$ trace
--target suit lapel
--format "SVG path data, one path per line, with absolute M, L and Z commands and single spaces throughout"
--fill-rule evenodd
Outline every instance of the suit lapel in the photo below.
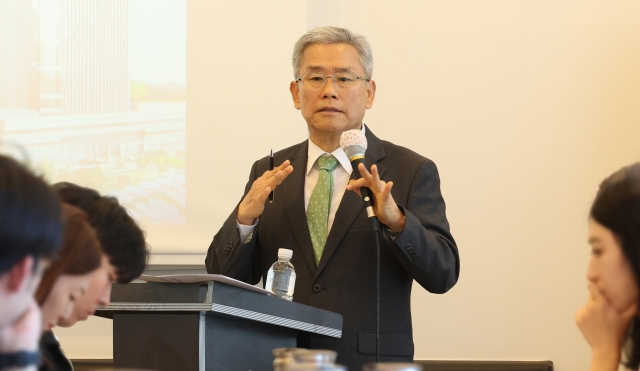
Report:
M 345 192 L 337 211 L 317 270 L 315 276 L 318 277 L 325 267 L 363 208 L 364 204 L 360 196 L 355 191 L 345 191 Z M 367 125 L 366 132 L 368 147 L 365 156 L 366 167 L 370 171 L 372 165 L 376 163 L 381 179 L 385 180 L 386 167 L 378 163 L 381 160 L 386 156 L 381 141 L 371 132 Z
M 287 179 L 278 187 L 279 193 L 287 196 L 282 198 L 285 200 L 285 210 L 290 226 L 303 256 L 312 273 L 315 274 L 317 269 L 313 252 L 312 244 L 308 228 L 304 206 L 304 196 L 305 176 L 308 152 L 308 142 L 304 142 L 299 151 L 291 154 L 291 163 L 294 169 Z

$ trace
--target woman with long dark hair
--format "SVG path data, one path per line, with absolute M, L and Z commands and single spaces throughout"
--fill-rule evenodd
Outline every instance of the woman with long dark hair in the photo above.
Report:
M 640 320 L 638 316 L 640 281 L 640 162 L 618 170 L 602 182 L 591 209 L 589 221 L 589 241 L 592 251 L 592 255 L 587 271 L 590 295 L 586 305 L 577 313 L 576 322 L 592 351 L 591 370 L 596 371 L 617 370 L 621 361 L 628 369 L 638 370 L 640 363 Z

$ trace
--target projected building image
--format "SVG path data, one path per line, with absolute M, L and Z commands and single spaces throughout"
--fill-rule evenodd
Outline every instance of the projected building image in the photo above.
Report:
M 115 195 L 140 222 L 157 224 L 181 224 L 185 222 L 186 29 L 186 0 L 154 1 L 154 14 L 148 14 L 149 2 L 144 0 L 0 0 L 0 137 L 0 150 L 20 158 L 26 153 L 31 164 L 52 182 L 69 181 L 95 188 L 103 193 Z M 161 38 L 162 32 L 172 32 L 172 38 Z M 173 18 L 171 25 L 167 26 L 167 18 Z

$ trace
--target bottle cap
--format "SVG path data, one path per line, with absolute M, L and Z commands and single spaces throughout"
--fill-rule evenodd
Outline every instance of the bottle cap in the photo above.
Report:
M 286 258 L 291 259 L 293 254 L 293 252 L 292 250 L 280 248 L 278 251 L 278 257 L 281 258 Z

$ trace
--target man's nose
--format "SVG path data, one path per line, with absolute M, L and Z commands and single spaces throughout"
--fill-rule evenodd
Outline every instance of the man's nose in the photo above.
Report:
M 333 77 L 329 76 L 325 78 L 325 82 L 323 86 L 322 87 L 322 97 L 325 99 L 331 98 L 332 99 L 336 99 L 337 95 L 336 86 L 335 86 Z

